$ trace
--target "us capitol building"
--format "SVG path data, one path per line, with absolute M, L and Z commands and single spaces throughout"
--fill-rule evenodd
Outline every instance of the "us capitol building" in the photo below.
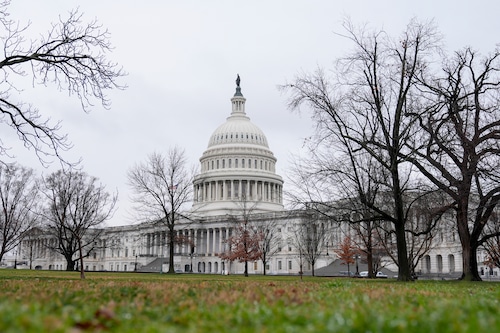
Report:
M 252 123 L 245 110 L 245 98 L 242 94 L 238 75 L 236 91 L 231 99 L 231 111 L 225 122 L 218 127 L 209 138 L 208 146 L 200 158 L 200 172 L 193 180 L 193 205 L 190 214 L 196 218 L 177 220 L 175 229 L 178 237 L 192 240 L 190 244 L 180 243 L 175 245 L 174 256 L 175 271 L 214 274 L 243 274 L 244 264 L 237 261 L 229 262 L 218 257 L 227 250 L 226 241 L 236 228 L 235 217 L 251 213 L 251 222 L 262 223 L 272 222 L 278 248 L 266 264 L 266 274 L 298 274 L 300 270 L 298 252 L 291 240 L 293 227 L 304 220 L 302 212 L 285 210 L 283 204 L 283 179 L 276 172 L 276 158 L 270 149 L 266 136 L 259 127 Z M 157 223 L 147 222 L 139 224 L 105 228 L 94 250 L 84 260 L 84 268 L 89 271 L 119 271 L 160 272 L 168 270 L 167 226 Z M 419 264 L 417 271 L 434 274 L 444 273 L 449 274 L 457 273 L 461 266 L 460 245 L 454 236 L 443 230 L 437 242 Z M 30 260 L 30 266 L 37 269 L 66 270 L 66 261 L 62 255 L 50 251 L 48 245 L 56 240 L 42 234 L 35 238 L 25 239 L 20 246 L 21 260 Z M 314 267 L 317 272 L 338 259 L 334 252 L 348 231 L 348 225 L 332 228 L 329 241 L 325 243 Z M 262 274 L 264 266 L 260 260 L 248 264 L 250 274 Z M 386 266 L 397 272 L 395 265 L 387 261 Z M 304 261 L 303 271 L 307 272 L 311 267 Z M 335 222 L 325 221 L 328 227 Z

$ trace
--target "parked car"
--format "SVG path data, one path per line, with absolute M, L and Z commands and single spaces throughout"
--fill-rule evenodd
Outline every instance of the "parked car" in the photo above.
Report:
M 375 275 L 376 278 L 388 278 L 388 276 L 382 272 L 377 272 Z M 363 271 L 359 273 L 359 276 L 363 278 L 367 278 L 369 276 L 368 271 Z

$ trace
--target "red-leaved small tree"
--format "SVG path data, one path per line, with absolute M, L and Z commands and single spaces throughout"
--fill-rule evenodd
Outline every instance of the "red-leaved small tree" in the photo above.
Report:
M 234 261 L 237 260 L 240 262 L 244 263 L 244 276 L 248 277 L 248 262 L 259 260 L 262 254 L 261 252 L 260 243 L 262 240 L 262 233 L 258 232 L 249 226 L 247 221 L 246 221 L 239 224 L 234 230 L 234 234 L 225 241 L 227 245 L 227 251 L 220 254 L 220 258 L 224 260 Z
M 355 261 L 355 257 L 357 254 L 357 249 L 352 241 L 350 237 L 345 237 L 341 244 L 340 244 L 338 249 L 333 251 L 339 256 L 339 259 L 345 264 L 347 264 L 348 275 L 350 276 L 350 264 L 353 264 Z

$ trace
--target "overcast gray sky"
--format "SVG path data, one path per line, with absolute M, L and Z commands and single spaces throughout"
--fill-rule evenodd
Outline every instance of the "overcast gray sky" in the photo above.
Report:
M 246 111 L 251 120 L 263 130 L 278 161 L 278 173 L 285 178 L 291 154 L 299 152 L 304 139 L 312 133 L 312 127 L 307 114 L 290 113 L 286 106 L 286 97 L 278 91 L 277 86 L 291 80 L 300 72 L 310 72 L 318 67 L 331 68 L 333 61 L 352 49 L 347 40 L 334 33 L 342 31 L 342 21 L 348 16 L 356 24 L 366 23 L 374 29 L 384 29 L 393 35 L 399 34 L 412 18 L 434 21 L 443 34 L 446 48 L 452 51 L 469 45 L 483 53 L 491 52 L 500 40 L 500 4 L 496 1 L 431 0 L 411 1 L 396 0 L 360 1 L 269 1 L 101 1 L 46 0 L 42 1 L 14 1 L 10 8 L 11 18 L 25 23 L 32 21 L 28 33 L 35 36 L 47 30 L 59 15 L 66 16 L 70 10 L 78 7 L 88 21 L 97 18 L 111 33 L 111 41 L 115 49 L 109 58 L 122 65 L 129 74 L 120 82 L 129 86 L 126 91 L 111 91 L 112 107 L 108 110 L 97 107 L 88 115 L 81 111 L 78 101 L 50 87 L 26 87 L 20 98 L 35 105 L 44 114 L 63 122 L 63 131 L 67 134 L 75 147 L 64 156 L 74 160 L 82 157 L 84 171 L 99 178 L 109 191 L 119 190 L 118 210 L 109 225 L 120 225 L 132 223 L 129 217 L 130 197 L 126 176 L 127 170 L 152 152 L 166 152 L 171 146 L 183 147 L 191 164 L 196 164 L 207 146 L 210 135 L 229 116 L 231 109 L 230 98 L 234 95 L 236 73 L 240 74 L 243 95 L 247 98 Z M 47 169 L 42 168 L 32 153 L 23 149 L 15 140 L 8 142 L 15 136 L 2 133 L 2 140 L 11 146 L 19 162 L 48 174 L 60 166 L 56 163 Z

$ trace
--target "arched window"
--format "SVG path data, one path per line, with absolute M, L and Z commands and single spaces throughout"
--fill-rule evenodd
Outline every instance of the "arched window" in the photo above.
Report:
M 443 262 L 442 257 L 441 255 L 437 255 L 436 258 L 437 263 L 437 267 L 438 273 L 442 273 L 443 269 Z
M 429 255 L 427 255 L 424 257 L 423 264 L 423 271 L 426 273 L 430 273 L 431 267 L 431 259 Z
M 450 273 L 454 273 L 455 271 L 455 259 L 453 254 L 449 254 L 448 257 L 448 261 L 449 271 Z

